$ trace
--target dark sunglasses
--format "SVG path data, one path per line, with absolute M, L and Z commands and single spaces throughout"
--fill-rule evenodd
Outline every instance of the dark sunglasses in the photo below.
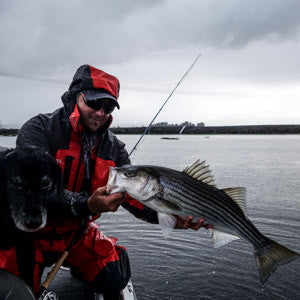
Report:
M 84 102 L 88 107 L 89 107 L 95 110 L 99 110 L 103 108 L 105 114 L 109 114 L 112 113 L 116 106 L 112 101 L 111 99 L 101 99 L 89 100 L 81 93 L 82 98 L 83 96 Z

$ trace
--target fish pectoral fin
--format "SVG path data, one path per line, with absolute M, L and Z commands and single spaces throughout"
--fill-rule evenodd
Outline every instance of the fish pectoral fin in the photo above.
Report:
M 212 186 L 215 186 L 215 182 L 214 181 L 212 173 L 211 175 L 211 170 L 209 170 L 209 166 L 205 164 L 205 161 L 202 161 L 198 160 L 191 165 L 191 166 L 185 168 L 183 171 L 185 174 L 197 180 Z
M 170 236 L 177 222 L 175 216 L 162 213 L 158 212 L 158 218 L 161 229 L 164 236 L 166 238 Z
M 243 212 L 245 216 L 247 216 L 246 199 L 246 188 L 242 187 L 235 187 L 231 188 L 227 188 L 222 190 L 240 207 Z
M 225 245 L 231 242 L 231 241 L 239 239 L 239 237 L 234 235 L 229 234 L 215 229 L 212 229 L 212 234 L 213 244 L 214 248 L 217 248 Z

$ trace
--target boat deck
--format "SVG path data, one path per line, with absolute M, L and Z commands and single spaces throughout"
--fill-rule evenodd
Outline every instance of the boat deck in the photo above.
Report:
M 81 281 L 72 277 L 68 268 L 62 267 L 58 272 L 56 276 L 50 285 L 49 290 L 54 291 L 61 300 L 84 300 L 90 300 L 94 299 L 93 293 L 89 292 L 85 284 Z M 51 268 L 46 268 L 43 274 L 42 278 L 42 282 L 44 281 L 47 275 Z

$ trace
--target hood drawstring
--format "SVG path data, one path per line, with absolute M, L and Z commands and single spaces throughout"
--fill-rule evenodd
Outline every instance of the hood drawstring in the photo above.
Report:
M 91 157 L 93 148 L 94 148 L 99 140 L 99 133 L 95 132 L 84 132 L 82 139 L 82 143 L 84 151 L 83 156 L 84 162 L 85 176 L 83 184 L 85 192 L 90 192 L 91 186 L 91 174 L 93 174 L 93 169 L 95 164 L 93 162 Z

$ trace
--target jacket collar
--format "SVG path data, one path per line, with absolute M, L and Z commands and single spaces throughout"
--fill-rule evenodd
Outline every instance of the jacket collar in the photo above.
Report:
M 69 117 L 70 123 L 72 127 L 75 132 L 81 132 L 83 131 L 83 127 L 80 121 L 80 112 L 79 112 L 77 104 L 75 104 L 74 109 L 70 116 Z

